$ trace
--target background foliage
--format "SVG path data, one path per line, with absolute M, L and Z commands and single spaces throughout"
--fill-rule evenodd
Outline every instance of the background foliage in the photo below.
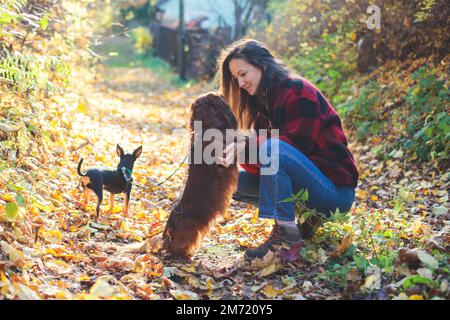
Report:
M 378 1 L 374 3 L 361 0 L 287 0 L 282 2 L 273 1 L 271 7 L 274 17 L 273 22 L 253 30 L 251 35 L 267 43 L 276 50 L 286 63 L 300 74 L 313 81 L 324 92 L 335 107 L 344 115 L 347 128 L 355 130 L 357 138 L 366 141 L 370 137 L 379 136 L 388 141 L 382 148 L 385 155 L 401 150 L 412 160 L 449 159 L 448 143 L 449 135 L 448 124 L 450 120 L 448 112 L 449 102 L 449 52 L 450 35 L 447 29 L 450 22 L 449 8 L 447 1 Z M 366 10 L 373 3 L 381 8 L 381 29 L 370 30 L 367 26 L 369 15 Z

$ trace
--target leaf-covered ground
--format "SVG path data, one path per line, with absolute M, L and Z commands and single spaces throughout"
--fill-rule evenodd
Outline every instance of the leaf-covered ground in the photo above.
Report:
M 140 250 L 122 250 L 147 239 L 161 232 L 171 207 L 184 188 L 186 165 L 161 187 L 150 187 L 168 177 L 184 158 L 188 140 L 180 133 L 187 127 L 190 102 L 198 95 L 211 89 L 213 85 L 205 83 L 182 87 L 176 87 L 147 69 L 99 67 L 95 75 L 79 72 L 70 92 L 50 97 L 45 105 L 33 106 L 40 109 L 39 116 L 32 125 L 40 126 L 47 134 L 39 138 L 18 136 L 18 142 L 25 151 L 16 167 L 1 166 L 0 196 L 0 298 L 13 299 L 331 299 L 449 299 L 449 174 L 437 163 L 428 163 L 418 166 L 404 162 L 400 151 L 387 161 L 378 160 L 370 150 L 384 141 L 373 139 L 369 145 L 351 144 L 361 175 L 355 205 L 347 215 L 336 215 L 321 228 L 313 239 L 293 248 L 285 248 L 250 265 L 241 259 L 246 246 L 255 246 L 263 242 L 270 232 L 271 222 L 257 219 L 257 208 L 234 201 L 226 216 L 220 219 L 198 253 L 189 263 L 164 259 L 163 254 Z M 116 196 L 114 212 L 108 213 L 108 200 L 103 202 L 100 219 L 95 221 L 95 202 L 92 197 L 87 210 L 83 209 L 76 168 L 79 158 L 84 157 L 83 169 L 94 166 L 117 166 L 115 147 L 118 142 L 128 153 L 143 144 L 143 155 L 137 160 L 134 170 L 135 187 L 132 192 L 129 217 L 123 215 L 123 197 Z M 21 104 L 20 99 L 11 96 L 11 104 Z M 354 141 L 350 132 L 349 140 Z

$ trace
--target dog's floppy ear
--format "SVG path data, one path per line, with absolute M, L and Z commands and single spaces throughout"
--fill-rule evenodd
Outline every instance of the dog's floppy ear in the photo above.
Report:
M 228 123 L 233 127 L 229 129 L 234 129 L 238 127 L 237 121 L 233 113 L 230 108 L 226 108 L 228 109 L 225 112 L 225 116 L 228 122 Z
M 135 150 L 133 151 L 133 155 L 136 160 L 141 154 L 142 152 L 142 146 L 139 147 Z
M 119 146 L 121 145 L 117 144 L 116 149 L 117 154 L 120 158 L 121 157 L 124 155 L 124 150 Z

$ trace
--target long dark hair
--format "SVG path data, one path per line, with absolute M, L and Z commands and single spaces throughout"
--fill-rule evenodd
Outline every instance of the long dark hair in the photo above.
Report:
M 239 128 L 246 129 L 252 129 L 257 119 L 258 114 L 259 104 L 257 95 L 263 93 L 272 84 L 289 75 L 290 71 L 280 60 L 276 59 L 267 47 L 263 43 L 253 39 L 242 39 L 232 44 L 223 50 L 217 62 L 217 67 L 219 71 L 221 91 L 226 100 L 230 105 L 239 123 Z M 234 59 L 242 59 L 262 71 L 262 78 L 255 96 L 249 95 L 247 91 L 240 88 L 237 80 L 233 77 L 229 68 L 229 62 Z

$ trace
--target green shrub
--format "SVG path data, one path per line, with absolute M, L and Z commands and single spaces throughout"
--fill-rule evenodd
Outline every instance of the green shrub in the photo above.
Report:
M 65 80 L 69 71 L 67 66 L 59 59 L 54 57 L 39 57 L 17 53 L 11 54 L 7 53 L 4 58 L 0 58 L 0 82 L 6 82 L 11 89 L 21 93 L 29 93 L 34 94 L 41 90 L 52 91 L 57 90 L 50 80 L 50 77 L 60 77 Z
M 388 107 L 389 101 L 395 101 L 395 96 L 390 86 L 382 85 L 375 81 L 370 81 L 360 89 L 355 98 L 351 98 L 346 102 L 338 105 L 338 111 L 355 130 L 357 139 L 364 141 L 371 136 L 380 135 L 385 137 L 389 134 L 395 134 L 400 137 L 394 142 L 386 141 L 387 145 L 384 151 L 400 150 L 416 159 L 423 161 L 434 159 L 448 159 L 450 155 L 449 145 L 450 135 L 450 117 L 448 113 L 449 108 L 450 92 L 444 81 L 437 78 L 433 70 L 425 66 L 418 69 L 411 77 L 416 83 L 408 89 L 404 97 L 401 101 L 405 101 L 400 105 L 401 110 L 394 110 L 389 117 L 384 116 Z M 402 126 L 393 119 L 398 117 L 403 124 L 406 130 L 399 130 Z
M 23 16 L 19 13 L 18 13 L 22 7 L 26 5 L 27 1 L 28 0 L 8 0 L 0 4 L 0 25 L 9 25 L 13 23 L 14 21 L 21 20 Z M 3 31 L 4 30 L 0 30 L 0 35 L 2 35 Z
M 310 47 L 306 45 L 299 49 L 298 54 L 294 55 L 287 60 L 287 64 L 295 70 L 301 75 L 311 80 L 330 100 L 334 104 L 341 102 L 345 98 L 342 94 L 341 88 L 349 78 L 356 70 L 356 62 L 357 52 L 349 43 L 349 33 L 343 30 L 330 34 L 324 33 L 321 37 L 316 46 Z M 342 28 L 349 29 L 346 25 Z
M 135 52 L 140 55 L 147 55 L 150 53 L 153 43 L 153 37 L 148 29 L 149 28 L 140 27 L 132 30 L 131 32 L 132 40 L 133 38 L 134 48 Z
M 346 119 L 356 131 L 356 137 L 360 140 L 364 140 L 370 136 L 379 134 L 384 131 L 384 124 L 381 118 L 381 98 L 383 95 L 386 88 L 381 86 L 376 81 L 371 81 L 361 88 L 357 97 L 349 99 L 348 101 L 337 106 L 338 111 L 342 117 Z
M 400 144 L 406 151 L 414 153 L 420 160 L 439 159 L 448 159 L 450 155 L 450 117 L 448 112 L 450 105 L 450 91 L 443 80 L 439 80 L 431 69 L 427 67 L 422 67 L 413 74 L 413 78 L 417 83 L 408 90 L 405 98 L 411 109 L 411 113 L 403 115 L 408 124 L 406 128 L 406 136 L 400 140 Z

